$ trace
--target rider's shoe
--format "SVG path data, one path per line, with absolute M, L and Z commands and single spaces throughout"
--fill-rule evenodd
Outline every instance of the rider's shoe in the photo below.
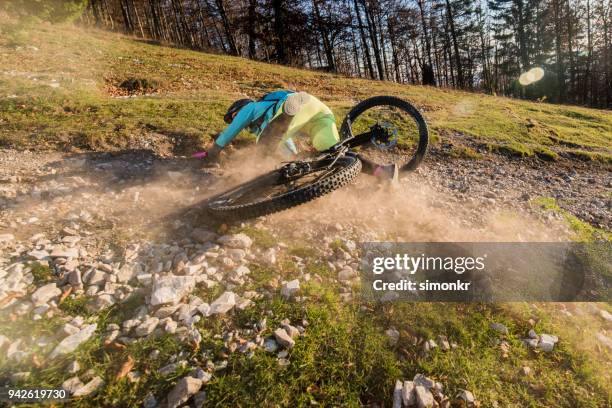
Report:
M 399 167 L 396 163 L 388 165 L 381 165 L 377 166 L 373 173 L 374 177 L 378 177 L 382 180 L 388 180 L 391 185 L 397 185 L 399 178 Z
M 289 95 L 286 99 L 283 105 L 283 111 L 286 115 L 291 116 L 295 116 L 301 109 L 305 105 L 309 102 L 311 97 L 308 93 L 304 92 L 298 92 Z

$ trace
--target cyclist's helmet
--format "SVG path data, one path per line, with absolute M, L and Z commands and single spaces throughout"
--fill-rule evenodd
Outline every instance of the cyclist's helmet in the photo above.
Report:
M 252 102 L 255 102 L 251 99 L 246 98 L 244 99 L 240 99 L 234 102 L 229 108 L 224 116 L 224 119 L 225 123 L 230 124 L 233 120 L 236 115 L 243 107 Z

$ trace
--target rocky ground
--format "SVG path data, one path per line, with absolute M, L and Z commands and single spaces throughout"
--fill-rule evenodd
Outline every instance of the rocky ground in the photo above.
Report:
M 229 315 L 254 308 L 262 299 L 281 299 L 299 304 L 312 301 L 299 290 L 306 282 L 328 282 L 328 277 L 312 271 L 306 264 L 313 251 L 336 276 L 330 281 L 344 303 L 354 300 L 359 260 L 355 243 L 367 240 L 564 240 L 573 233 L 560 212 L 544 211 L 533 203 L 539 197 L 554 197 L 562 208 L 592 227 L 611 229 L 610 173 L 604 169 L 578 165 L 571 167 L 535 161 L 510 161 L 493 156 L 483 160 L 448 160 L 443 151 L 435 151 L 421 169 L 405 177 L 398 189 L 390 190 L 364 175 L 355 185 L 306 206 L 236 226 L 218 226 L 185 210 L 227 183 L 219 170 L 203 171 L 192 168 L 187 159 L 159 157 L 147 151 L 76 154 L 2 151 L 0 155 L 0 325 L 8 327 L 24 320 L 35 326 L 59 318 L 59 331 L 40 335 L 11 328 L 0 335 L 3 364 L 12 368 L 0 378 L 1 384 L 20 384 L 49 361 L 60 360 L 67 374 L 59 384 L 75 398 L 102 392 L 110 378 L 73 357 L 83 343 L 102 349 L 122 350 L 168 333 L 186 347 L 168 356 L 153 349 L 147 356 L 128 357 L 116 368 L 115 378 L 136 382 L 146 373 L 135 368 L 142 362 L 163 358 L 156 375 L 173 378 L 169 392 L 149 391 L 142 406 L 202 406 L 206 400 L 207 383 L 226 369 L 229 355 L 265 353 L 275 355 L 279 366 L 290 366 L 292 348 L 310 331 L 308 318 L 275 315 L 271 310 L 240 325 L 214 325 L 202 330 L 202 322 L 222 321 Z M 445 396 L 443 384 L 418 373 L 411 381 L 398 380 L 392 395 L 393 406 L 478 406 L 478 396 L 467 390 Z M 548 352 L 554 349 L 559 338 L 532 330 L 522 334 L 525 346 Z M 596 340 L 603 349 L 612 349 L 612 335 L 605 330 L 611 319 L 609 312 L 594 306 L 584 309 L 603 321 Z M 289 259 L 297 270 L 290 281 L 273 275 L 258 276 L 251 265 L 263 265 L 273 271 Z M 451 350 L 458 345 L 441 335 L 435 338 L 417 340 L 424 350 Z M 501 323 L 491 328 L 500 334 L 499 348 L 509 350 L 508 329 Z M 219 354 L 206 349 L 207 336 L 219 340 L 223 346 Z M 392 327 L 386 331 L 391 347 L 400 337 L 400 332 Z M 528 377 L 530 367 L 521 368 Z

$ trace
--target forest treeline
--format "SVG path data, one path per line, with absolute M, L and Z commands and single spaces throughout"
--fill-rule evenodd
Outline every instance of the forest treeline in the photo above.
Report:
M 83 5 L 82 22 L 150 39 L 199 50 L 218 52 L 257 60 L 375 79 L 462 89 L 516 97 L 612 109 L 612 8 L 610 0 L 86 0 L 72 0 Z M 545 73 L 543 79 L 528 85 L 518 83 L 519 76 L 533 67 L 541 67 Z

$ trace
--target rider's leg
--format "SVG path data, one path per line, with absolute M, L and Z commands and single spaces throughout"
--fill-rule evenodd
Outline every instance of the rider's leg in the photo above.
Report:
M 323 151 L 328 149 L 338 143 L 340 139 L 336 125 L 334 116 L 332 115 L 323 114 L 312 120 L 304 129 L 310 136 L 312 145 L 317 151 Z
M 333 116 L 326 115 L 318 118 L 308 125 L 307 129 L 312 138 L 312 144 L 319 152 L 327 149 L 339 142 L 339 136 Z M 398 178 L 398 166 L 394 164 L 386 165 L 379 165 L 367 159 L 361 155 L 357 155 L 362 162 L 362 171 L 368 174 L 385 179 L 389 179 L 395 182 Z

